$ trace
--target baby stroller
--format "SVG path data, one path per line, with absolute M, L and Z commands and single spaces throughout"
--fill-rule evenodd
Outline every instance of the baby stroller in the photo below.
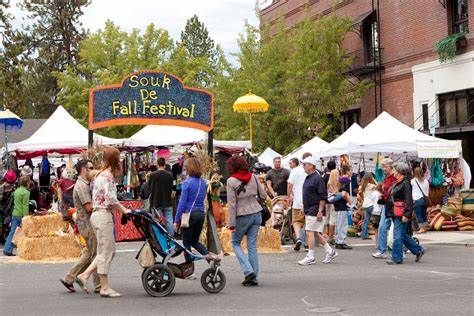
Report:
M 287 200 L 287 196 L 278 196 L 271 200 L 272 212 L 273 228 L 279 231 L 281 239 L 281 244 L 284 245 L 289 241 L 296 242 L 296 238 L 295 237 L 291 220 L 291 209 L 288 205 Z
M 128 217 L 140 233 L 150 245 L 155 259 L 155 264 L 150 267 L 144 269 L 142 273 L 142 283 L 145 290 L 149 295 L 156 297 L 163 297 L 169 295 L 173 290 L 175 286 L 176 278 L 185 279 L 194 273 L 194 262 L 205 258 L 205 257 L 199 254 L 195 254 L 188 250 L 169 235 L 166 229 L 148 213 L 144 211 L 134 211 L 129 214 Z M 226 284 L 226 278 L 220 267 L 220 259 L 209 261 L 210 267 L 203 272 L 201 278 L 201 284 L 205 291 L 213 294 L 218 293 L 223 290 Z M 193 262 L 178 264 L 170 262 L 171 259 L 184 253 L 188 254 L 193 260 Z

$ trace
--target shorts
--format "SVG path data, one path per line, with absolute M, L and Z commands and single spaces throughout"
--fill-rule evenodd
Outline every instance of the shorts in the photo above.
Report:
M 327 204 L 326 207 L 326 214 L 328 214 L 328 224 L 334 226 L 336 225 L 337 217 L 337 213 L 336 213 L 334 205 L 330 204 Z
M 372 215 L 373 221 L 374 219 L 373 227 L 376 229 L 378 229 L 381 218 L 381 215 Z
M 315 216 L 306 215 L 305 218 L 306 223 L 305 228 L 306 231 L 309 231 L 323 233 L 324 228 L 326 221 L 326 217 L 324 216 L 322 220 L 323 221 L 317 221 L 317 217 Z
M 295 224 L 299 224 L 304 225 L 305 223 L 305 215 L 303 210 L 301 209 L 292 209 L 292 223 Z

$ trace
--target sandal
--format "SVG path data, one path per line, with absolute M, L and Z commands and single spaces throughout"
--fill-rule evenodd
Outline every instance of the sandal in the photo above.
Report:
M 113 290 L 108 291 L 110 292 L 102 293 L 101 291 L 100 296 L 102 297 L 111 298 L 115 298 L 123 296 L 119 293 Z
M 85 293 L 89 294 L 89 290 L 87 289 L 86 285 L 82 280 L 77 277 L 75 279 L 74 277 L 74 282 L 78 284 L 78 285 Z
M 74 288 L 74 285 L 72 284 L 67 283 L 64 279 L 60 279 L 60 282 L 65 286 L 68 291 L 72 293 L 76 292 Z

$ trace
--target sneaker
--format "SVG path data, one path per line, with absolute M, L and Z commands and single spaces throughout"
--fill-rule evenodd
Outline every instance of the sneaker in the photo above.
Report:
M 416 257 L 415 262 L 419 262 L 424 254 L 425 254 L 425 249 L 422 249 L 420 253 L 416 255 Z
M 344 243 L 345 244 L 336 244 L 336 248 L 338 249 L 349 250 L 353 249 L 352 247 Z
M 382 253 L 378 251 L 376 253 L 372 254 L 372 257 L 378 259 L 387 259 L 387 255 L 384 253 Z
M 306 256 L 305 258 L 299 261 L 298 262 L 299 265 L 312 265 L 316 263 L 316 261 L 314 257 Z
M 256 274 L 252 272 L 252 273 L 249 274 L 245 276 L 245 278 L 243 282 L 242 281 L 242 285 L 246 286 L 247 285 L 248 285 L 253 282 L 256 278 Z
M 302 242 L 299 238 L 296 242 L 295 246 L 294 247 L 294 251 L 298 251 L 300 250 L 302 245 Z
M 335 239 L 333 239 L 329 241 L 329 243 L 331 246 L 335 246 L 336 244 Z
M 332 253 L 327 253 L 324 260 L 321 262 L 327 264 L 331 262 L 332 260 L 338 256 L 338 253 L 334 250 L 333 249 Z

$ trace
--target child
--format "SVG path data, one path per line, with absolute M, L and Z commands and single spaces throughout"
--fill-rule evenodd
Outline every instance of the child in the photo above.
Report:
M 368 235 L 368 228 L 370 221 L 371 215 L 373 211 L 374 204 L 371 199 L 371 195 L 374 191 L 376 186 L 375 180 L 370 172 L 366 172 L 361 182 L 359 189 L 359 196 L 362 201 L 362 209 L 365 215 L 361 233 L 360 236 L 363 239 L 370 239 Z
M 328 182 L 328 189 L 327 187 L 328 198 L 327 199 L 328 203 L 333 204 L 343 199 L 346 201 L 349 208 L 353 208 L 353 207 L 349 192 L 350 190 L 350 178 L 347 174 L 340 177 L 340 173 L 337 169 L 331 170 L 330 176 Z
M 378 230 L 379 224 L 381 217 L 381 208 L 382 206 L 377 202 L 381 199 L 383 191 L 383 183 L 380 183 L 376 185 L 375 190 L 371 193 L 370 198 L 373 204 L 372 217 L 373 215 L 374 220 L 375 236 L 379 235 L 378 234 Z M 376 244 L 376 249 L 377 247 L 377 242 L 378 242 L 377 238 L 375 238 Z

